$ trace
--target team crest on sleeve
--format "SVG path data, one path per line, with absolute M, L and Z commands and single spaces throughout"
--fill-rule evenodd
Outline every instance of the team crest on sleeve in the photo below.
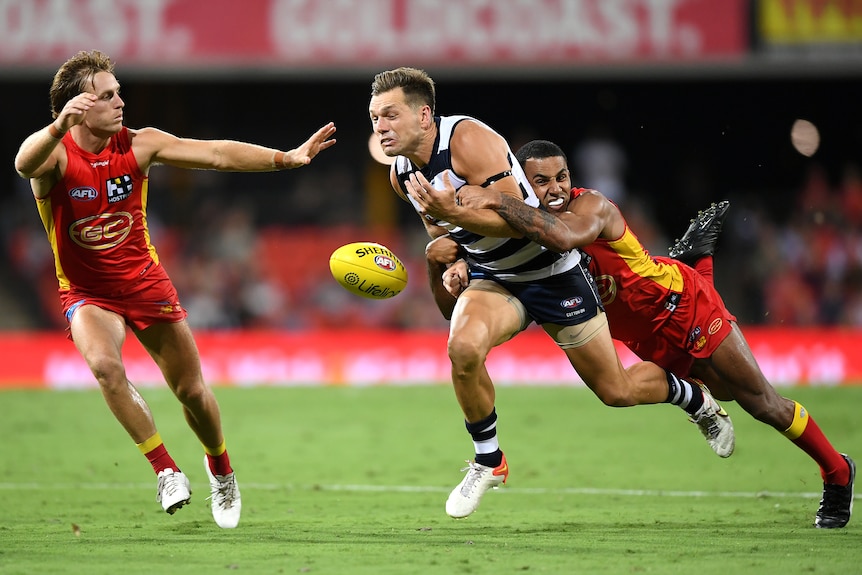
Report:
M 126 174 L 118 177 L 112 177 L 106 181 L 107 198 L 109 203 L 115 203 L 126 199 L 131 195 L 133 188 L 133 183 L 131 175 Z

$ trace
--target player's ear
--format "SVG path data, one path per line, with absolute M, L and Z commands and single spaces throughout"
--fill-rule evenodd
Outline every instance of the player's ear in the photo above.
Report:
M 424 105 L 420 110 L 420 123 L 421 127 L 425 130 L 429 129 L 433 122 L 433 115 L 430 106 Z

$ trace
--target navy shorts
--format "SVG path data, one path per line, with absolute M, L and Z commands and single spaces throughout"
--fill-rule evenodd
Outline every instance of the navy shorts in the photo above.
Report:
M 548 278 L 521 283 L 501 280 L 484 271 L 471 273 L 471 277 L 492 280 L 502 286 L 520 301 L 533 321 L 540 325 L 548 323 L 560 325 L 576 325 L 596 317 L 600 310 L 604 311 L 594 279 L 588 270 L 580 263 L 571 270 Z

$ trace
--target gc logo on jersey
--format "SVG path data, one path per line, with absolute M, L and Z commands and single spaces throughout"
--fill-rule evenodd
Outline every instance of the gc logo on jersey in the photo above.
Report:
M 129 173 L 121 176 L 109 178 L 106 182 L 107 197 L 109 203 L 115 203 L 123 200 L 127 198 L 131 195 L 133 188 L 133 182 Z
M 121 243 L 129 234 L 132 228 L 133 218 L 129 212 L 119 212 L 114 214 L 110 213 L 105 213 L 87 217 L 72 223 L 68 230 L 69 236 L 76 244 L 87 249 L 99 251 L 111 248 Z

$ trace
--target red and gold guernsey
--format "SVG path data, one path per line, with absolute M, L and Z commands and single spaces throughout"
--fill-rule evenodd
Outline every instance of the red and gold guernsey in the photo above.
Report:
M 582 250 L 588 254 L 589 268 L 595 279 L 605 308 L 613 338 L 629 343 L 645 339 L 661 329 L 675 311 L 681 300 L 685 281 L 679 266 L 671 260 L 664 262 L 650 255 L 627 224 L 621 237 L 613 240 L 597 239 Z M 573 195 L 580 195 L 584 189 L 573 189 Z M 619 297 L 620 291 L 626 294 L 624 299 Z
M 150 241 L 146 215 L 148 179 L 141 171 L 132 150 L 128 129 L 124 128 L 111 138 L 108 146 L 97 155 L 79 148 L 68 132 L 61 140 L 67 151 L 68 163 L 64 176 L 51 190 L 47 197 L 37 200 L 37 206 L 53 251 L 60 292 L 75 288 L 94 295 L 109 297 L 123 293 L 155 268 L 160 268 L 158 256 Z
M 651 256 L 626 223 L 624 233 L 618 239 L 608 240 L 599 238 L 584 249 L 589 269 L 595 279 L 607 314 L 612 337 L 623 342 L 642 359 L 649 360 L 681 376 L 688 375 L 693 359 L 709 357 L 728 335 L 735 317 L 727 310 L 720 296 L 711 283 L 692 268 L 670 258 Z M 585 190 L 575 188 L 572 193 L 576 196 Z

